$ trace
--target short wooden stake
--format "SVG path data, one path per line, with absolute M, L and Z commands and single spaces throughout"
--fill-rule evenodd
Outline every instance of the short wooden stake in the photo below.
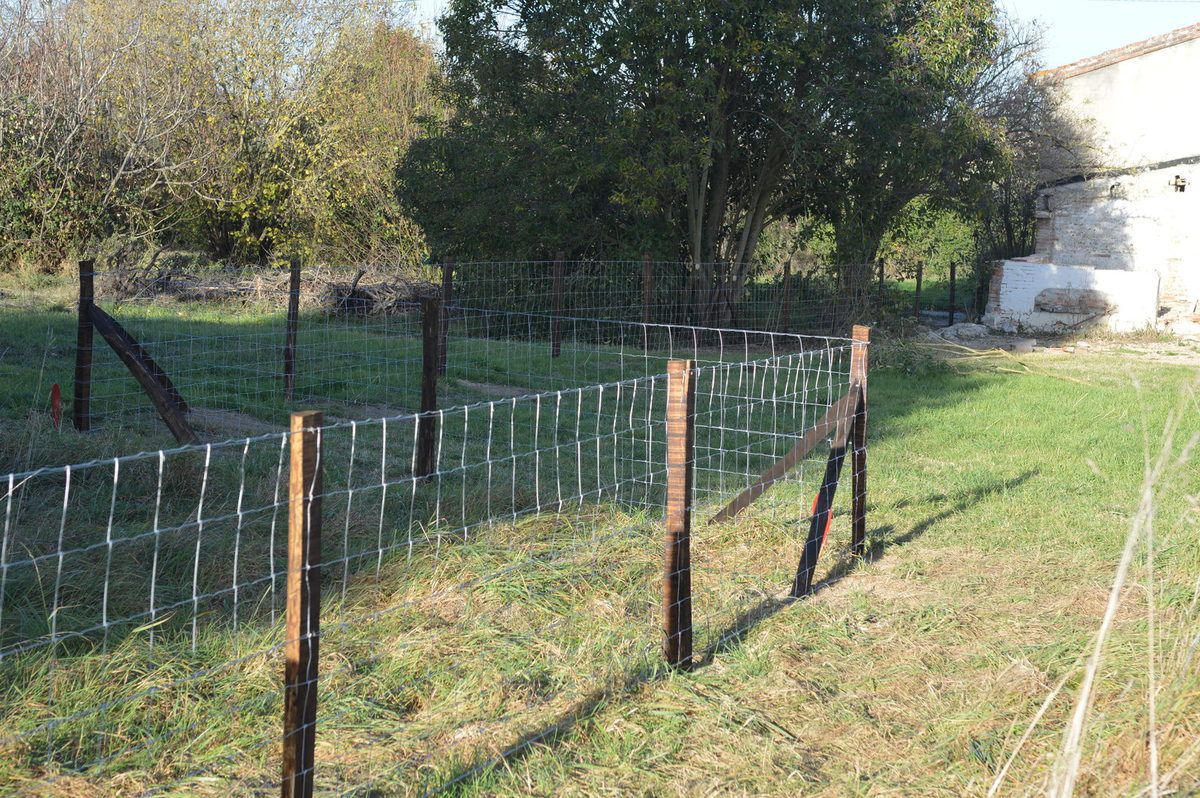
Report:
M 553 315 L 551 323 L 551 346 L 553 358 L 558 358 L 561 353 L 561 318 L 563 310 L 563 263 L 566 255 L 560 251 L 555 258 L 552 269 L 552 311 Z
M 420 478 L 429 477 L 434 471 L 434 459 L 437 428 L 437 383 L 440 358 L 441 302 L 434 297 L 422 300 L 423 348 L 420 415 L 418 419 L 416 469 L 414 476 Z
M 791 281 L 792 274 L 791 271 L 791 257 L 784 261 L 784 267 L 782 285 L 782 299 L 781 310 L 782 332 L 790 332 L 793 327 L 792 310 Z
M 947 327 L 952 326 L 955 322 L 956 286 L 956 264 L 953 260 L 950 265 L 949 305 Z
M 669 666 L 690 669 L 693 643 L 691 601 L 690 554 L 690 533 L 693 492 L 695 399 L 695 377 L 693 360 L 671 360 L 668 364 L 667 423 L 667 488 L 665 566 L 663 585 L 664 654 Z
M 449 312 L 453 291 L 453 261 L 444 261 L 442 267 L 440 329 L 438 374 L 445 375 L 448 361 Z
M 316 731 L 319 645 L 322 468 L 320 458 L 322 414 L 316 411 L 292 413 L 290 442 L 289 522 L 286 620 L 282 798 L 309 798 L 313 795 Z
M 300 288 L 300 264 L 298 259 L 294 258 L 290 261 L 290 269 L 289 292 L 286 325 L 286 333 L 284 351 L 284 365 L 285 401 L 291 401 L 294 397 L 296 374 L 296 357 L 297 335 Z
M 852 389 L 857 385 L 857 398 L 852 439 L 852 553 L 857 556 L 866 556 L 867 452 L 867 394 L 870 328 L 856 324 L 852 333 L 853 340 L 851 357 L 850 374 Z
M 90 392 L 92 377 L 93 337 L 93 327 L 90 315 L 90 309 L 94 302 L 94 260 L 81 260 L 79 264 L 79 292 L 76 360 L 72 409 L 74 427 L 78 431 L 88 431 L 90 427 Z

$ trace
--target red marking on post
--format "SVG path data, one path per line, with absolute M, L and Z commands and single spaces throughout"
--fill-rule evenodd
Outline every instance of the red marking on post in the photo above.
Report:
M 58 431 L 61 427 L 62 412 L 61 389 L 59 383 L 54 383 L 51 388 L 50 400 L 51 404 L 51 416 L 54 428 Z

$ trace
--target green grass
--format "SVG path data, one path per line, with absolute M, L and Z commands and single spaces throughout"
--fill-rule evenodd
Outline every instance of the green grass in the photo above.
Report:
M 983 794 L 1052 686 L 1065 676 L 1068 684 L 1017 759 L 1001 794 L 1035 793 L 1043 783 L 1067 718 L 1079 660 L 1098 624 L 1141 480 L 1146 449 L 1173 409 L 1198 417 L 1195 370 L 1110 356 L 1030 357 L 1023 373 L 984 368 L 876 369 L 871 377 L 870 558 L 860 565 L 847 558 L 847 490 L 843 489 L 815 595 L 796 604 L 782 600 L 794 566 L 816 471 L 771 493 L 747 515 L 721 527 L 698 526 L 693 544 L 699 668 L 672 674 L 657 665 L 661 532 L 657 515 L 614 504 L 517 519 L 393 557 L 353 579 L 345 599 L 333 588 L 322 618 L 324 667 L 317 753 L 319 793 L 413 796 L 440 785 L 459 795 Z M 0 752 L 0 792 L 133 795 L 159 784 L 168 794 L 233 795 L 277 792 L 280 655 L 270 652 L 282 635 L 261 613 L 237 630 L 206 625 L 194 652 L 184 629 L 162 628 L 152 649 L 145 629 L 115 638 L 106 653 L 78 648 L 68 657 L 31 656 L 0 671 L 0 729 L 20 729 L 153 687 L 164 691 Z M 1180 762 L 1200 731 L 1200 678 L 1185 649 L 1198 627 L 1200 546 L 1194 534 L 1200 476 L 1194 462 L 1175 472 L 1159 494 L 1155 579 L 1159 656 L 1158 729 L 1164 772 Z M 1081 792 L 1104 795 L 1133 793 L 1146 783 L 1146 593 L 1129 589 L 1106 655 L 1087 739 Z M 165 739 L 79 775 L 63 775 L 72 761 L 90 761 L 161 735 Z M 135 440 L 104 432 L 71 444 L 97 452 Z M 1192 768 L 1184 766 L 1172 786 L 1184 793 L 1200 789 Z M 195 474 L 177 473 L 181 514 Z M 220 670 L 182 688 L 172 682 L 214 666 Z M 61 442 L 31 444 L 39 455 L 68 450 Z M 42 427 L 36 441 L 62 441 Z M 1144 560 L 1139 558 L 1135 581 L 1144 583 Z
M 921 310 L 936 310 L 945 311 L 950 305 L 950 284 L 948 280 L 923 280 L 921 288 Z M 910 313 L 915 304 L 916 279 L 906 280 L 889 281 L 887 287 L 891 293 L 893 302 L 902 313 L 907 309 Z M 971 292 L 973 287 L 965 280 L 960 279 L 956 281 L 955 294 L 955 306 L 960 312 L 971 304 L 972 299 Z

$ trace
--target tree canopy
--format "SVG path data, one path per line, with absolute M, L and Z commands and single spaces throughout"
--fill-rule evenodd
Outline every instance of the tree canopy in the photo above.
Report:
M 831 222 L 837 233 L 837 259 L 863 264 L 872 261 L 893 218 L 914 198 L 925 195 L 952 200 L 985 179 L 996 153 L 990 128 L 967 100 L 996 40 L 992 0 L 603 0 L 453 0 L 440 22 L 446 43 L 444 91 L 454 116 L 409 152 L 399 174 L 400 193 L 438 251 L 472 258 L 557 251 L 630 255 L 646 248 L 695 263 L 696 279 L 716 295 L 741 289 L 764 228 L 777 221 L 813 215 Z

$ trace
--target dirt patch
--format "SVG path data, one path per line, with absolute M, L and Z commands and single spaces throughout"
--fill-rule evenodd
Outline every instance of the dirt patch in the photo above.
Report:
M 458 380 L 458 385 L 463 388 L 499 398 L 517 398 L 532 394 L 532 390 L 528 388 L 486 383 L 481 383 L 464 380 Z
M 234 437 L 251 437 L 285 431 L 283 427 L 241 412 L 217 409 L 192 407 L 188 417 L 189 423 L 197 432 L 210 434 L 222 439 Z
M 368 404 L 346 404 L 337 409 L 336 413 L 325 413 L 325 419 L 327 423 L 387 419 L 413 415 L 414 411 L 410 409 L 382 404 Z

